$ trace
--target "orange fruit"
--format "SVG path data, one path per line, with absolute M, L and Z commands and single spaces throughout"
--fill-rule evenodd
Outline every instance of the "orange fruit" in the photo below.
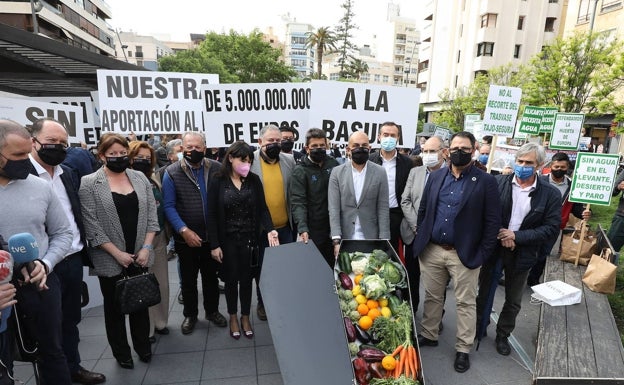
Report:
M 379 302 L 375 300 L 371 299 L 369 299 L 366 303 L 370 310 L 371 309 L 378 308 L 379 306 Z
M 366 304 L 359 304 L 357 308 L 357 312 L 358 311 L 360 315 L 367 315 L 369 311 L 369 309 Z
M 377 308 L 371 308 L 367 314 L 374 322 L 375 318 L 376 318 L 381 315 L 381 311 Z
M 363 277 L 363 275 L 361 274 L 357 274 L 359 275 L 356 275 L 354 279 L 354 283 L 357 285 L 359 285 L 360 282 Z
M 365 315 L 363 316 L 362 316 L 358 322 L 359 325 L 362 329 L 367 330 L 372 326 L 373 322 L 373 321 L 369 316 Z

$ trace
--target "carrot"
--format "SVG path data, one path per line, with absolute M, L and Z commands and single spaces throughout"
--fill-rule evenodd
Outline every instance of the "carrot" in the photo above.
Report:
M 406 377 L 410 378 L 414 376 L 414 369 L 412 357 L 412 346 L 410 346 L 409 348 L 408 346 L 408 351 L 407 355 L 409 366 L 408 370 L 406 372 Z
M 409 350 L 409 346 L 402 351 L 405 353 L 405 362 L 403 370 L 406 377 L 409 377 L 410 367 Z
M 403 345 L 399 345 L 391 354 L 391 356 L 395 356 L 401 352 L 401 349 L 402 351 L 404 347 Z
M 396 364 L 393 375 L 395 377 L 393 378 L 398 378 L 400 374 L 400 366 L 401 362 L 400 359 L 396 361 Z
M 419 367 L 418 363 L 418 359 L 416 349 L 415 347 L 412 347 L 412 354 L 413 360 L 412 362 L 414 366 L 414 378 L 416 378 L 418 374 Z
M 400 353 L 400 357 L 399 368 L 398 373 L 395 373 L 395 378 L 398 378 L 401 374 L 403 371 L 406 364 L 406 349 L 402 349 Z

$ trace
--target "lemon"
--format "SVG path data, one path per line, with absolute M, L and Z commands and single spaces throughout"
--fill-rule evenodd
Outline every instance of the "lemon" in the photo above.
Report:
M 361 286 L 359 285 L 355 285 L 352 290 L 352 293 L 354 297 L 355 297 L 360 294 L 361 294 Z
M 363 295 L 361 294 L 357 294 L 359 295 L 356 295 L 355 299 L 358 304 L 365 304 L 367 302 L 367 298 Z
M 387 307 L 388 305 L 388 299 L 386 298 L 380 298 L 379 301 L 379 306 L 382 307 Z
M 386 306 L 385 306 L 381 308 L 381 314 L 383 317 L 388 318 L 392 315 L 391 310 Z

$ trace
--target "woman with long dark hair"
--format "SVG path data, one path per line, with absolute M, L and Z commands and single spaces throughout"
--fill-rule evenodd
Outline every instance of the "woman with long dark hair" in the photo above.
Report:
M 247 143 L 239 141 L 230 146 L 224 155 L 220 176 L 212 181 L 209 187 L 208 222 L 212 258 L 222 264 L 221 273 L 225 286 L 225 293 L 228 312 L 230 316 L 230 336 L 235 339 L 239 339 L 241 335 L 241 327 L 245 337 L 252 338 L 254 334 L 249 317 L 252 293 L 252 280 L 258 267 L 258 248 L 260 244 L 260 235 L 262 230 L 268 231 L 269 246 L 275 246 L 279 244 L 277 233 L 273 228 L 271 217 L 266 205 L 262 183 L 257 175 L 249 172 L 253 158 L 253 151 Z M 237 307 L 240 296 L 241 316 L 239 325 Z

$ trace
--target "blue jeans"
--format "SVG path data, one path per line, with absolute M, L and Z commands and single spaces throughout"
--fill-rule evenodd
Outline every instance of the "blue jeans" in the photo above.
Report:
M 261 235 L 261 246 L 259 250 L 259 265 L 256 274 L 255 273 L 257 298 L 258 306 L 263 306 L 262 296 L 260 291 L 259 284 L 263 260 L 264 258 L 264 249 L 269 246 L 267 235 L 267 232 L 263 231 Z M 280 245 L 293 242 L 293 234 L 291 229 L 288 225 L 278 229 L 274 229 L 278 232 L 278 237 Z

